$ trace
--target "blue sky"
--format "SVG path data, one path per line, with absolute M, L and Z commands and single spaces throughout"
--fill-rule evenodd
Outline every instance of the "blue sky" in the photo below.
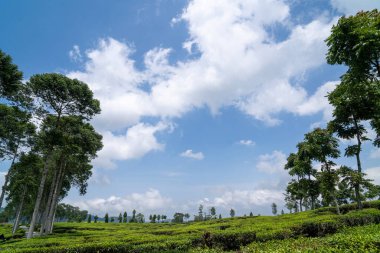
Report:
M 289 0 L 227 0 L 213 1 L 193 0 L 107 1 L 93 0 L 25 1 L 1 1 L 0 29 L 1 33 L 0 48 L 12 56 L 15 62 L 24 73 L 25 80 L 35 73 L 59 72 L 88 83 L 101 103 L 102 113 L 91 122 L 104 137 L 104 148 L 93 162 L 94 173 L 85 196 L 80 196 L 74 188 L 63 201 L 86 209 L 95 214 L 102 215 L 106 212 L 113 214 L 134 209 L 144 213 L 165 213 L 171 215 L 174 211 L 196 213 L 198 205 L 216 206 L 217 212 L 225 216 L 230 208 L 236 209 L 238 215 L 251 212 L 267 214 L 271 212 L 270 204 L 275 201 L 282 209 L 283 201 L 282 193 L 289 178 L 283 170 L 284 160 L 306 133 L 316 126 L 324 126 L 331 117 L 331 109 L 324 95 L 332 90 L 345 70 L 343 66 L 330 66 L 325 63 L 326 47 L 324 41 L 339 16 L 380 7 L 378 0 L 325 0 L 311 1 Z M 379 151 L 367 144 L 363 153 L 363 163 L 369 175 L 380 183 Z M 352 159 L 340 159 L 336 163 L 353 165 Z M 342 149 L 348 143 L 342 141 Z

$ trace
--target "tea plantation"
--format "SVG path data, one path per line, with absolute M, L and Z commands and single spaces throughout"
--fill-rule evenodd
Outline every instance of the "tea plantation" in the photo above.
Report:
M 24 232 L 20 230 L 15 238 L 10 237 L 11 228 L 9 224 L 0 226 L 0 232 L 5 234 L 7 241 L 0 244 L 0 252 L 134 252 L 138 253 L 155 252 L 247 252 L 380 252 L 380 201 L 364 202 L 364 210 L 355 210 L 355 205 L 347 205 L 342 207 L 343 215 L 334 214 L 334 208 L 325 208 L 294 214 L 288 214 L 277 216 L 263 216 L 228 218 L 201 222 L 192 222 L 183 224 L 163 223 L 148 223 L 144 224 L 130 223 L 56 223 L 53 235 L 34 238 L 27 241 L 23 236 Z

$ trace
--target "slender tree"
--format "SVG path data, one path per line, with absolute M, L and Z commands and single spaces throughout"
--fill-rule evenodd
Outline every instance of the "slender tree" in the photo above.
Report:
M 231 208 L 230 213 L 231 218 L 235 217 L 235 211 L 236 210 L 232 209 Z
M 136 217 L 136 211 L 137 210 L 133 209 L 132 214 L 132 218 L 130 222 L 137 222 Z
M 21 154 L 19 161 L 14 164 L 12 169 L 13 173 L 9 177 L 9 185 L 5 188 L 8 194 L 7 199 L 8 203 L 7 208 L 10 208 L 14 207 L 16 212 L 12 233 L 14 234 L 18 227 L 21 218 L 23 214 L 28 216 L 28 213 L 32 208 L 33 201 L 36 195 L 35 195 L 38 185 L 38 180 L 40 173 L 40 167 L 43 162 L 41 157 L 37 154 L 33 153 L 29 153 L 27 154 Z
M 210 212 L 212 218 L 216 218 L 216 211 L 215 207 L 211 207 Z
M 108 223 L 109 221 L 109 217 L 108 213 L 106 213 L 104 219 L 105 223 Z
M 48 115 L 55 115 L 55 123 L 51 131 L 58 134 L 61 130 L 61 120 L 63 116 L 78 116 L 85 120 L 91 119 L 95 114 L 100 113 L 99 101 L 93 98 L 93 94 L 86 84 L 75 79 L 71 79 L 61 74 L 42 74 L 42 75 L 33 75 L 27 85 L 33 96 L 37 98 L 38 108 L 37 112 L 39 116 L 44 118 Z M 27 238 L 31 238 L 33 234 L 34 229 L 44 192 L 45 184 L 49 171 L 49 165 L 57 145 L 52 137 L 50 142 L 47 143 L 45 155 L 45 163 L 43 167 L 40 184 L 31 221 Z M 47 200 L 51 202 L 51 198 Z
M 92 216 L 90 215 L 92 214 L 88 214 L 88 217 L 87 222 L 90 223 L 91 223 Z
M 341 77 L 341 82 L 336 88 L 328 97 L 330 102 L 334 107 L 334 118 L 329 127 L 334 130 L 340 138 L 351 140 L 355 139 L 356 143 L 347 147 L 345 154 L 347 156 L 355 156 L 357 165 L 357 178 L 362 178 L 362 166 L 360 158 L 360 154 L 362 149 L 362 143 L 368 139 L 363 122 L 370 121 L 377 134 L 377 139 L 376 137 L 373 144 L 380 147 L 380 55 L 380 28 L 379 24 L 380 16 L 379 10 L 375 10 L 366 12 L 360 12 L 353 16 L 345 17 L 340 18 L 337 24 L 332 27 L 331 34 L 326 41 L 329 48 L 327 56 L 328 63 L 333 64 L 343 64 L 348 67 L 348 71 Z M 361 185 L 360 181 L 356 180 L 355 191 L 355 197 L 359 208 L 362 208 L 361 199 Z
M 9 181 L 9 177 L 12 172 L 12 168 L 18 157 L 23 149 L 29 148 L 33 143 L 34 138 L 35 134 L 35 128 L 34 124 L 30 122 L 31 116 L 30 114 L 26 112 L 19 109 L 18 107 L 5 105 L 0 104 L 0 158 L 4 159 L 11 160 L 11 164 L 7 174 L 6 174 L 0 197 L 0 207 L 1 209 L 4 198 L 5 193 L 5 189 Z
M 277 214 L 277 205 L 274 203 L 273 202 L 271 206 L 272 210 L 272 214 L 275 215 Z
M 337 159 L 340 155 L 338 141 L 332 134 L 332 132 L 326 129 L 316 128 L 312 132 L 305 134 L 305 141 L 310 154 L 312 154 L 312 159 L 316 161 L 321 163 L 321 171 L 318 176 L 322 192 L 322 195 L 327 202 L 333 201 L 336 207 L 338 215 L 340 213 L 339 204 L 337 200 L 337 192 L 336 187 L 338 183 L 339 179 L 338 173 L 336 169 L 334 169 L 335 163 L 330 159 Z
M 124 212 L 123 217 L 123 223 L 127 223 L 127 212 Z

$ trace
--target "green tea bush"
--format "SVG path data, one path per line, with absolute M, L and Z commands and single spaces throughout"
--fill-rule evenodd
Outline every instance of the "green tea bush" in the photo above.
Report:
M 348 204 L 340 206 L 340 212 L 343 214 L 345 214 L 353 210 L 358 210 L 357 203 L 351 203 L 353 204 Z M 368 201 L 362 202 L 363 208 L 363 209 L 372 208 L 376 209 L 380 209 L 380 200 L 375 200 L 377 201 Z M 324 207 L 314 210 L 315 213 L 319 214 L 325 212 L 329 212 L 337 214 L 336 213 L 336 207 L 331 207 L 333 206 L 329 207 Z
M 11 238 L 11 225 L 0 225 L 0 230 L 9 240 L 4 243 L 0 243 L 0 253 L 19 252 L 35 253 L 39 252 L 48 253 L 126 252 L 131 253 L 170 252 L 220 252 L 227 251 L 264 252 L 266 248 L 270 252 L 316 252 L 320 249 L 327 249 L 321 252 L 336 252 L 329 249 L 342 251 L 347 243 L 347 249 L 353 248 L 366 249 L 364 242 L 368 243 L 370 252 L 378 249 L 380 233 L 377 233 L 377 237 L 362 237 L 359 232 L 353 236 L 351 232 L 345 233 L 347 227 L 354 227 L 365 228 L 367 224 L 375 224 L 380 223 L 380 211 L 377 207 L 380 200 L 373 203 L 365 203 L 364 207 L 373 207 L 357 211 L 352 204 L 341 208 L 347 211 L 342 215 L 337 215 L 327 208 L 293 214 L 286 214 L 278 216 L 242 217 L 230 218 L 181 224 L 167 224 L 107 223 L 55 223 L 53 235 L 38 237 L 29 240 L 18 238 Z M 380 231 L 380 225 L 375 225 Z M 20 236 L 24 232 L 20 230 Z M 344 240 L 350 238 L 348 242 Z
M 214 233 L 206 232 L 201 236 L 203 237 L 193 240 L 193 246 L 201 246 L 211 248 L 219 248 L 225 250 L 238 250 L 242 246 L 248 245 L 250 243 L 256 240 L 256 233 L 251 231 L 244 232 L 234 232 Z

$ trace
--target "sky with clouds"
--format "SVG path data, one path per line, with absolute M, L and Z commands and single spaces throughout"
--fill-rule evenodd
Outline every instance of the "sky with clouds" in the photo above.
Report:
M 1 32 L 0 48 L 12 56 L 23 72 L 25 80 L 35 73 L 58 72 L 87 83 L 101 103 L 102 113 L 94 118 L 92 123 L 103 136 L 104 147 L 93 162 L 94 170 L 86 196 L 80 196 L 74 188 L 63 201 L 79 206 L 99 215 L 108 212 L 112 215 L 135 209 L 146 214 L 159 213 L 170 215 L 176 211 L 195 214 L 199 204 L 216 207 L 218 213 L 226 216 L 230 208 L 235 208 L 238 216 L 251 212 L 269 215 L 273 201 L 283 208 L 283 191 L 289 178 L 283 168 L 287 155 L 292 152 L 305 133 L 318 126 L 323 127 L 331 117 L 331 107 L 325 97 L 336 85 L 346 68 L 326 64 L 325 56 L 327 51 L 325 40 L 340 16 L 380 7 L 379 0 L 322 0 L 312 1 L 290 0 L 162 0 L 122 1 L 84 0 L 34 1 L 1 1 L 0 28 Z M 379 150 L 367 144 L 363 153 L 363 163 L 368 175 L 380 183 Z M 337 163 L 353 165 L 351 159 L 339 159 Z

